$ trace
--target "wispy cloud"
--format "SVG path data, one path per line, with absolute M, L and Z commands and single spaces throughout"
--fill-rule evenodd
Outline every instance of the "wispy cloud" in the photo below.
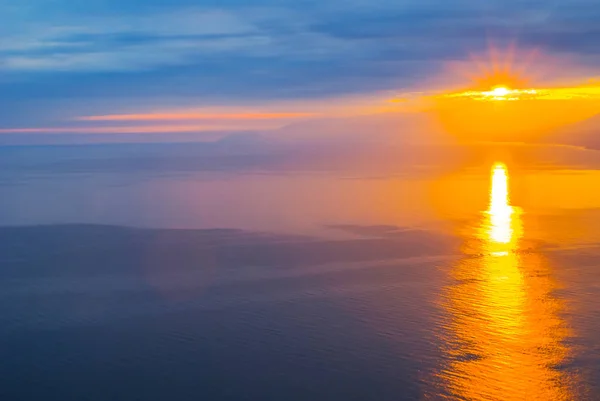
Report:
M 186 64 L 193 61 L 193 57 L 205 54 L 255 49 L 268 44 L 268 37 L 263 36 L 258 28 L 237 13 L 218 10 L 187 8 L 164 13 L 152 13 L 144 15 L 85 17 L 74 20 L 62 18 L 52 24 L 42 21 L 37 25 L 15 35 L 7 35 L 0 42 L 0 55 L 3 60 L 0 64 L 0 70 L 15 71 L 118 71 L 141 70 L 162 66 Z
M 90 116 L 78 117 L 74 120 L 83 121 L 135 121 L 176 120 L 180 121 L 189 120 L 250 120 L 293 119 L 311 117 L 316 115 L 311 113 L 150 113 L 146 114 L 128 114 L 108 115 Z
M 146 125 L 124 126 L 103 126 L 99 127 L 95 126 L 77 127 L 41 127 L 19 128 L 6 128 L 0 129 L 0 134 L 20 133 L 41 134 L 57 134 L 68 133 L 91 134 L 109 134 L 132 133 L 166 133 L 182 133 L 226 131 L 236 131 L 266 129 L 274 129 L 273 125 L 267 124 L 250 126 L 246 124 L 230 124 L 228 125 Z

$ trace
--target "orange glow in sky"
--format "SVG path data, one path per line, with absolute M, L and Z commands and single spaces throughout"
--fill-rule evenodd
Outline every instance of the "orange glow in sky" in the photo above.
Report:
M 434 113 L 447 131 L 463 141 L 486 141 L 490 140 L 523 141 L 537 138 L 558 128 L 590 118 L 600 112 L 600 86 L 583 86 L 569 87 L 526 88 L 514 89 L 504 86 L 481 91 L 471 90 L 441 94 L 435 98 Z
M 490 140 L 521 141 L 539 137 L 558 128 L 584 120 L 600 113 L 600 86 L 584 85 L 569 87 L 524 87 L 514 88 L 507 85 L 501 85 L 480 90 L 472 89 L 441 94 L 434 97 L 433 111 L 446 131 L 463 141 L 486 141 Z
M 491 46 L 487 58 L 470 55 L 469 61 L 452 68 L 454 74 L 461 77 L 466 85 L 463 89 L 439 93 L 430 97 L 433 101 L 430 109 L 444 129 L 462 142 L 493 141 L 526 141 L 540 137 L 558 128 L 584 120 L 600 113 L 600 85 L 586 82 L 575 85 L 550 85 L 547 80 L 538 79 L 539 71 L 544 70 L 548 76 L 558 71 L 546 71 L 555 64 L 547 61 L 541 62 L 536 60 L 544 56 L 535 51 L 521 52 L 513 46 L 502 52 Z M 577 66 L 572 66 L 573 71 L 577 71 Z M 569 66 L 560 68 L 568 70 Z
M 563 58 L 553 59 L 536 50 L 522 51 L 511 45 L 503 51 L 491 45 L 488 52 L 482 56 L 471 54 L 466 60 L 449 62 L 445 73 L 436 79 L 433 88 L 425 92 L 416 90 L 401 93 L 387 102 L 395 104 L 396 112 L 426 112 L 439 127 L 459 143 L 470 144 L 481 142 L 534 142 L 567 126 L 583 121 L 600 113 L 600 81 L 593 79 L 585 68 Z

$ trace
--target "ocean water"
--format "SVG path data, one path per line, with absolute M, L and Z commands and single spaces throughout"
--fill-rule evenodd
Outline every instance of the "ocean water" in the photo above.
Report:
M 0 397 L 4 400 L 441 400 L 600 400 L 600 313 L 596 305 L 600 295 L 600 191 L 596 189 L 600 171 L 583 166 L 519 164 L 510 159 L 489 159 L 458 168 L 361 171 L 334 168 L 284 168 L 267 157 L 198 161 L 190 150 L 155 148 L 131 151 L 128 147 L 39 149 L 34 147 L 3 149 L 0 177 Z

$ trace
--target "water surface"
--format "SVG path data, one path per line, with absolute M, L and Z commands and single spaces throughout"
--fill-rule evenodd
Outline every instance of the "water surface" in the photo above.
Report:
M 586 400 L 600 398 L 599 315 L 594 305 L 599 293 L 600 193 L 594 190 L 600 171 L 578 166 L 522 166 L 499 158 L 456 169 L 358 174 L 355 170 L 253 168 L 228 161 L 227 168 L 174 168 L 167 162 L 160 168 L 148 162 L 138 169 L 115 167 L 98 150 L 102 163 L 90 167 L 90 153 L 81 164 L 74 152 L 61 156 L 61 164 L 47 160 L 43 150 L 21 151 L 19 157 L 4 159 L 0 204 L 0 337 L 1 341 L 0 392 L 4 399 L 127 400 L 372 400 L 458 399 L 463 400 Z

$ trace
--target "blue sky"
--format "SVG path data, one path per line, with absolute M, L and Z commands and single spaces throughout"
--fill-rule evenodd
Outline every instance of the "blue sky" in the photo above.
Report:
M 600 69 L 600 3 L 594 0 L 504 0 L 500 1 L 374 0 L 315 1 L 311 0 L 200 1 L 182 0 L 26 0 L 0 3 L 3 22 L 0 26 L 0 128 L 62 127 L 79 116 L 134 113 L 160 109 L 216 107 L 267 107 L 292 101 L 308 102 L 365 95 L 382 91 L 398 92 L 413 90 L 441 71 L 449 61 L 465 59 L 469 53 L 484 52 L 491 42 L 502 45 L 514 41 L 520 48 L 537 49 L 558 59 L 567 58 L 588 70 Z

